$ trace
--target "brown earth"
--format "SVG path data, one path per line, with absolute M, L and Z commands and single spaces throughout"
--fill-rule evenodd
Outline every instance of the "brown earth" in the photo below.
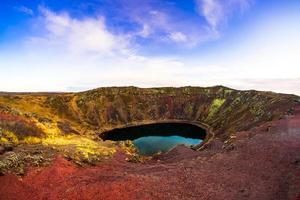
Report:
M 7 175 L 0 177 L 0 199 L 110 199 L 114 200 L 121 199 L 178 199 L 245 200 L 299 200 L 300 196 L 300 105 L 294 107 L 293 113 L 272 121 L 266 122 L 261 125 L 245 131 L 238 132 L 225 141 L 221 139 L 215 139 L 205 145 L 201 151 L 194 151 L 183 146 L 179 146 L 167 153 L 156 157 L 144 163 L 132 163 L 126 161 L 126 155 L 120 152 L 116 153 L 112 158 L 93 166 L 85 167 L 79 167 L 59 156 L 55 160 L 51 166 L 42 168 L 31 168 L 23 178 L 15 175 Z

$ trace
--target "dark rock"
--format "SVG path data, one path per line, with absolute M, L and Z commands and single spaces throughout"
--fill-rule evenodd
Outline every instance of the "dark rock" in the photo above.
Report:
M 294 102 L 300 104 L 300 99 L 295 99 Z
M 6 145 L 4 146 L 4 150 L 5 152 L 9 151 L 13 151 L 13 146 L 11 145 Z
M 295 112 L 294 108 L 289 108 L 287 112 L 288 116 L 289 115 L 293 114 L 294 110 Z

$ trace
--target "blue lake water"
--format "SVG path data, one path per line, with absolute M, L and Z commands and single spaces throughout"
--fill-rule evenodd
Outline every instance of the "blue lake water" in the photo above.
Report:
M 166 152 L 176 146 L 180 144 L 182 144 L 188 146 L 200 144 L 202 141 L 201 139 L 197 139 L 187 138 L 179 136 L 144 136 L 146 137 L 141 137 L 137 139 L 133 140 L 134 145 L 136 146 L 139 151 L 140 155 L 152 155 L 159 152 Z

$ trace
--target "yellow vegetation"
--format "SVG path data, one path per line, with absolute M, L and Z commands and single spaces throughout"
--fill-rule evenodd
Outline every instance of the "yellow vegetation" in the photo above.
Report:
M 1 144 L 2 143 L 8 143 L 9 142 L 6 138 L 2 137 L 0 139 Z
M 42 142 L 41 138 L 29 136 L 25 138 L 23 138 L 25 139 L 21 141 L 25 144 L 38 144 Z
M 220 108 L 224 103 L 226 100 L 227 99 L 223 99 L 217 98 L 216 100 L 215 98 L 211 105 L 208 116 L 208 119 L 210 119 L 217 113 Z
M 17 144 L 19 143 L 19 141 L 15 134 L 13 132 L 1 129 L 0 132 L 0 140 L 2 143 L 6 143 Z
M 76 135 L 65 135 L 66 133 L 62 134 L 62 131 L 57 127 L 58 122 L 70 121 L 62 115 L 58 115 L 46 103 L 47 96 L 33 95 L 17 95 L 10 97 L 0 96 L 0 104 L 7 106 L 11 110 L 11 114 L 19 116 L 32 122 L 44 133 L 44 137 L 38 137 L 28 136 L 19 141 L 18 137 L 12 132 L 0 128 L 0 142 L 3 143 L 17 144 L 19 143 L 31 145 L 32 144 L 41 144 L 55 149 L 62 153 L 65 157 L 69 158 L 79 164 L 86 163 L 92 163 L 113 155 L 116 151 L 116 147 L 109 142 L 95 141 L 87 137 Z M 70 122 L 73 127 L 79 127 L 78 124 Z
M 51 146 L 64 153 L 65 156 L 72 159 L 73 160 L 78 163 L 84 161 L 82 162 L 86 162 L 90 163 L 95 161 L 99 161 L 101 159 L 105 157 L 108 157 L 112 155 L 116 152 L 116 149 L 112 146 L 114 145 L 108 145 L 106 141 L 106 143 L 100 141 L 98 142 L 88 138 L 80 136 L 74 135 L 68 135 L 66 136 L 60 136 L 53 138 L 46 138 L 42 140 L 42 144 L 47 146 Z

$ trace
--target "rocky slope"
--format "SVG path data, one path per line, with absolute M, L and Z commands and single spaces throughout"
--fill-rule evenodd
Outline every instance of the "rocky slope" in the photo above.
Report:
M 203 199 L 222 200 L 226 199 L 237 200 L 300 200 L 300 106 L 298 106 L 295 113 L 280 120 L 275 120 L 250 130 L 237 133 L 237 137 L 231 139 L 230 143 L 224 143 L 219 140 L 214 140 L 201 151 L 194 151 L 183 146 L 179 146 L 171 151 L 143 163 L 133 163 L 125 161 L 128 156 L 119 152 L 112 158 L 100 163 L 95 166 L 79 167 L 59 156 L 55 160 L 51 166 L 42 168 L 31 168 L 25 177 L 19 178 L 13 175 L 0 176 L 0 199 L 105 199 L 109 200 L 140 199 L 168 199 L 199 200 Z
M 194 87 L 174 88 L 162 88 L 144 89 L 132 87 L 128 88 L 102 88 L 74 95 L 71 100 L 65 100 L 66 104 L 70 105 L 70 102 L 75 101 L 76 109 L 73 108 L 64 113 L 69 113 L 69 118 L 77 118 L 74 116 L 80 116 L 77 120 L 88 124 L 100 129 L 109 129 L 115 126 L 134 123 L 135 124 L 143 123 L 143 121 L 184 120 L 189 121 L 194 121 L 209 125 L 217 135 L 223 138 L 228 138 L 229 134 L 236 131 L 247 130 L 264 122 L 276 119 L 285 114 L 292 111 L 298 97 L 291 95 L 278 94 L 269 92 L 245 91 L 238 91 L 223 87 L 201 88 Z M 57 108 L 58 113 L 61 113 L 61 109 Z
M 102 88 L 79 93 L 0 93 L 0 174 L 16 173 L 24 176 L 24 182 L 12 175 L 0 176 L 0 199 L 14 199 L 13 194 L 19 193 L 18 199 L 27 198 L 38 199 L 42 198 L 57 199 L 79 199 L 80 191 L 86 192 L 85 199 L 91 199 L 102 193 L 101 198 L 113 199 L 210 199 L 295 199 L 299 190 L 299 158 L 300 137 L 299 108 L 300 98 L 294 95 L 279 94 L 270 92 L 242 91 L 219 86 L 207 88 L 194 87 L 172 88 L 150 88 L 122 87 Z M 198 151 L 179 147 L 168 153 L 152 159 L 139 157 L 130 143 L 106 141 L 102 141 L 100 136 L 106 131 L 114 128 L 162 121 L 183 121 L 197 123 L 207 128 L 209 133 L 203 146 L 198 147 Z M 47 190 L 44 186 L 49 179 L 51 186 Z M 61 189 L 58 182 L 69 190 Z M 113 171 L 108 177 L 104 174 Z M 124 184 L 131 189 L 126 191 Z M 79 168 L 72 162 L 83 167 Z
M 42 124 L 50 124 L 59 129 L 59 133 L 90 134 L 101 133 L 101 131 L 128 124 L 137 124 L 149 121 L 180 120 L 195 121 L 206 124 L 213 128 L 214 132 L 221 137 L 226 138 L 228 134 L 237 131 L 245 130 L 271 120 L 276 119 L 285 114 L 293 111 L 293 107 L 298 98 L 298 96 L 273 93 L 269 92 L 247 91 L 240 91 L 234 90 L 220 86 L 220 87 L 203 88 L 195 87 L 171 88 L 159 88 L 143 89 L 134 87 L 114 88 L 101 88 L 85 92 L 78 93 L 58 94 L 4 94 L 0 95 L 0 113 L 6 113 L 27 118 L 32 121 L 36 121 Z

